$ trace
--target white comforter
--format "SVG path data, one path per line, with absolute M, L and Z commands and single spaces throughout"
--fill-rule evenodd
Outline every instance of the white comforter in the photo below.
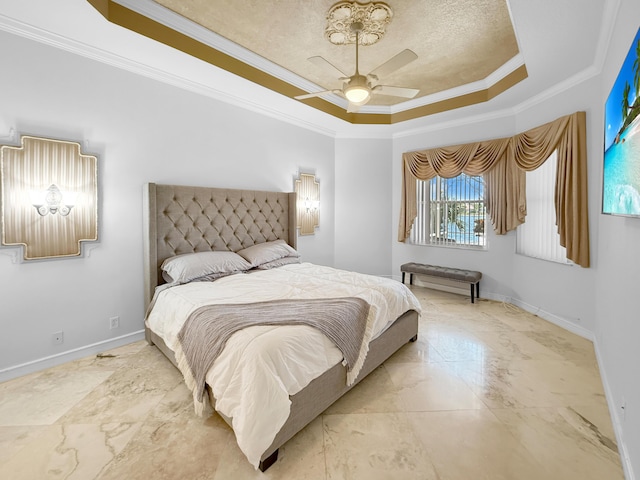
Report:
M 261 455 L 265 452 L 288 417 L 290 406 L 289 396 L 298 392 L 312 380 L 342 360 L 342 354 L 335 345 L 316 329 L 308 326 L 256 326 L 240 331 L 233 335 L 207 375 L 207 382 L 212 388 L 216 401 L 216 410 L 231 419 L 238 445 L 251 463 L 257 468 Z M 160 292 L 147 319 L 147 325 L 164 340 L 168 347 L 175 350 L 178 333 L 191 312 L 201 306 L 209 304 L 244 303 L 281 299 L 327 298 L 352 296 L 364 299 L 371 305 L 368 321 L 373 329 L 371 338 L 375 338 L 396 318 L 410 309 L 420 311 L 420 304 L 406 286 L 394 280 L 355 273 L 307 263 L 301 263 L 253 273 L 235 275 L 219 279 L 214 282 L 198 282 L 172 287 Z

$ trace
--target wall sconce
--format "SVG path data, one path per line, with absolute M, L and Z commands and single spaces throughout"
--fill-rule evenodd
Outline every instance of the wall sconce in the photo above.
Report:
M 45 216 L 50 213 L 54 214 L 58 213 L 62 216 L 68 216 L 75 203 L 75 199 L 72 198 L 73 194 L 66 192 L 63 194 L 55 184 L 51 184 L 48 189 L 40 193 L 36 193 L 32 195 L 33 205 L 41 216 Z
M 300 174 L 300 178 L 295 181 L 295 190 L 297 198 L 297 226 L 300 230 L 300 235 L 311 235 L 315 233 L 315 227 L 319 227 L 319 185 L 316 181 L 315 176 L 310 174 Z
M 81 242 L 97 240 L 97 160 L 95 156 L 83 155 L 79 143 L 27 136 L 21 136 L 21 146 L 0 145 L 0 174 L 2 245 L 24 245 L 24 260 L 71 256 L 81 255 Z

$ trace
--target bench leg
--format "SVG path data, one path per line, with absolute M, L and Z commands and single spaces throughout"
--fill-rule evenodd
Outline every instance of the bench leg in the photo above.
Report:
M 471 303 L 475 303 L 474 300 L 474 284 L 472 283 L 471 282 L 470 287 Z M 479 298 L 479 282 L 476 282 L 475 285 L 475 297 L 478 298 Z
M 413 273 L 410 273 L 410 285 L 413 285 Z
M 402 282 L 404 285 L 405 281 L 405 272 L 402 272 Z

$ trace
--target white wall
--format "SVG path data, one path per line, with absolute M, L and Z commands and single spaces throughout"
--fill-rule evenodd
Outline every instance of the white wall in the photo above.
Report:
M 586 111 L 587 121 L 587 148 L 590 238 L 591 256 L 591 267 L 586 269 L 579 266 L 568 266 L 545 262 L 519 255 L 513 257 L 513 273 L 516 297 L 541 310 L 550 313 L 558 319 L 569 321 L 565 325 L 580 333 L 589 332 L 589 336 L 592 340 L 595 327 L 595 279 L 598 272 L 598 224 L 600 208 L 600 194 L 602 155 L 602 108 L 599 101 L 593 101 L 599 98 L 599 77 L 593 77 L 574 86 L 570 89 L 535 105 L 518 114 L 516 120 L 517 131 L 524 131 L 575 111 Z
M 608 216 L 599 214 L 597 220 L 597 233 L 596 322 L 594 328 L 603 371 L 610 389 L 610 400 L 615 420 L 619 423 L 630 464 L 636 477 L 640 474 L 640 376 L 637 371 L 640 364 L 640 318 L 638 306 L 638 280 L 640 269 L 640 219 Z M 620 8 L 601 76 L 600 91 L 593 109 L 602 109 L 624 59 L 639 28 L 640 2 L 633 0 L 623 0 Z M 602 175 L 602 129 L 604 121 L 602 113 L 592 128 L 599 141 L 599 149 L 592 154 L 597 164 L 589 170 L 601 183 Z M 601 193 L 601 186 L 597 185 L 594 193 L 599 200 Z M 626 402 L 625 410 L 621 410 L 622 402 Z
M 392 158 L 390 139 L 340 139 L 336 140 L 336 153 L 335 157 L 336 179 L 336 267 L 371 274 L 384 276 L 389 275 L 391 267 L 391 245 L 388 240 L 393 226 L 386 220 L 391 218 L 391 185 L 390 181 L 392 165 L 388 159 Z
M 20 261 L 23 252 L 17 247 L 0 247 L 0 380 L 24 371 L 23 364 L 134 333 L 143 329 L 142 186 L 147 182 L 268 190 L 291 191 L 297 172 L 313 170 L 321 180 L 322 224 L 314 236 L 299 238 L 299 249 L 304 261 L 332 265 L 334 261 L 334 138 L 239 108 L 0 31 L 0 55 L 11 69 L 0 76 L 0 143 L 9 143 L 10 128 L 18 133 L 89 142 L 87 153 L 99 156 L 99 242 L 86 244 L 84 257 L 30 262 Z M 51 333 L 64 330 L 64 345 L 52 345 Z M 120 315 L 120 329 L 109 330 L 108 318 Z

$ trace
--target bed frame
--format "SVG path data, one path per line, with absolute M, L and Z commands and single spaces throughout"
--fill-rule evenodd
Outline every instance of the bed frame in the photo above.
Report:
M 255 244 L 282 239 L 296 249 L 296 193 L 273 192 L 150 184 L 144 186 L 144 208 L 145 310 L 150 303 L 156 286 L 164 283 L 159 268 L 165 259 L 175 255 L 204 251 L 218 250 L 237 251 Z M 270 446 L 261 457 L 259 468 L 263 472 L 276 461 L 280 447 L 406 343 L 417 339 L 418 315 L 414 310 L 404 314 L 371 343 L 368 355 L 356 381 L 350 386 L 346 387 L 346 368 L 340 363 L 312 381 L 307 387 L 291 397 L 290 415 Z M 156 346 L 176 366 L 175 355 L 159 337 L 145 326 L 145 337 L 149 344 Z M 208 388 L 211 404 L 215 406 L 215 400 Z M 231 419 L 221 416 L 231 427 Z

